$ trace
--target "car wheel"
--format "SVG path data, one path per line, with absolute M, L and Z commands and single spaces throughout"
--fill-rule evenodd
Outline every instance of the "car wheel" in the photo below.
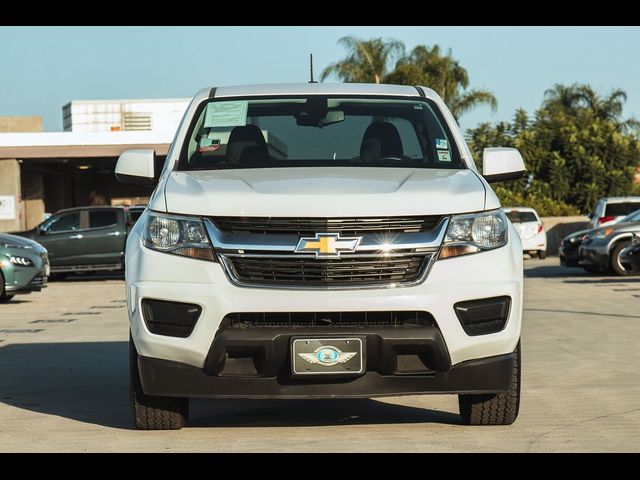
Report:
M 628 246 L 631 242 L 621 242 L 616 244 L 612 250 L 610 256 L 610 264 L 611 268 L 615 274 L 621 276 L 626 276 L 631 275 L 635 272 L 625 269 L 620 260 L 620 254 L 622 250 Z
M 519 341 L 513 356 L 512 369 L 512 375 L 511 382 L 507 391 L 496 394 L 467 394 L 459 395 L 459 406 L 460 414 L 464 422 L 469 425 L 510 425 L 516 420 L 519 411 L 520 395 L 521 364 L 520 343 Z
M 545 251 L 538 251 L 538 259 L 545 259 L 547 256 L 547 252 Z
M 10 295 L 6 293 L 5 288 L 5 280 L 3 275 L 1 271 L 0 272 L 0 303 L 6 303 L 10 301 L 14 296 L 15 295 Z
M 155 396 L 147 395 L 143 392 L 138 369 L 138 354 L 134 343 L 130 335 L 129 344 L 130 380 L 130 399 L 134 422 L 137 429 L 146 430 L 178 430 L 185 426 L 189 415 L 189 398 Z

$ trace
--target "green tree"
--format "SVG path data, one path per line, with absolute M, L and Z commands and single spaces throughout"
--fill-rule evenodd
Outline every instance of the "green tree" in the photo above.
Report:
M 388 66 L 394 57 L 402 55 L 404 51 L 404 44 L 398 40 L 377 38 L 363 40 L 350 36 L 346 36 L 339 39 L 338 44 L 346 48 L 348 52 L 347 57 L 326 67 L 322 72 L 320 78 L 322 82 L 333 74 L 343 81 L 349 83 L 382 83 L 388 73 Z
M 414 48 L 409 54 L 402 57 L 398 60 L 394 69 L 386 79 L 386 83 L 409 85 L 422 85 L 431 88 L 440 95 L 448 106 L 455 118 L 459 119 L 464 113 L 482 104 L 488 104 L 494 111 L 497 107 L 497 100 L 493 94 L 487 90 L 475 89 L 469 89 L 469 78 L 467 70 L 460 65 L 458 60 L 454 59 L 450 50 L 446 55 L 442 53 L 438 44 L 431 47 L 420 45 Z
M 541 215 L 562 215 L 579 212 L 586 213 L 590 211 L 597 200 L 603 196 L 626 195 L 638 193 L 638 186 L 633 183 L 635 171 L 640 161 L 640 142 L 637 135 L 637 122 L 632 119 L 624 119 L 622 115 L 626 95 L 622 90 L 616 90 L 605 96 L 598 94 L 589 85 L 575 84 L 570 86 L 556 85 L 547 91 L 542 105 L 531 119 L 523 110 L 517 111 L 512 122 L 501 122 L 494 125 L 482 124 L 468 132 L 469 144 L 477 161 L 481 158 L 482 149 L 489 146 L 512 146 L 519 149 L 525 160 L 528 174 L 526 178 L 497 186 L 496 191 L 506 205 L 517 203 L 534 206 Z
M 333 75 L 346 82 L 375 83 L 383 83 L 407 85 L 422 85 L 433 89 L 442 97 L 456 119 L 468 111 L 482 104 L 488 104 L 494 111 L 497 107 L 497 100 L 491 92 L 481 89 L 469 89 L 469 77 L 467 72 L 452 55 L 450 50 L 445 55 L 437 44 L 432 47 L 421 45 L 415 47 L 409 54 L 405 55 L 405 48 L 402 42 L 395 40 L 384 40 L 380 38 L 364 40 L 349 36 L 340 39 L 338 43 L 347 49 L 347 57 L 326 67 L 321 74 L 321 82 Z M 397 60 L 393 69 L 389 72 L 389 66 L 396 57 Z

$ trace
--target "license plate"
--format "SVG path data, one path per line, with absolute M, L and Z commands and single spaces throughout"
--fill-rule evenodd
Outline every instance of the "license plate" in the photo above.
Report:
M 45 267 L 45 276 L 48 277 L 50 276 L 50 266 L 47 264 Z
M 295 375 L 350 374 L 360 374 L 364 372 L 364 343 L 362 338 L 352 337 L 354 338 L 297 338 L 292 341 L 292 370 Z

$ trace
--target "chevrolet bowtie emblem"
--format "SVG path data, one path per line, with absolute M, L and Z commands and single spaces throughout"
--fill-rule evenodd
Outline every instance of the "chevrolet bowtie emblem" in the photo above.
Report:
M 340 237 L 339 234 L 329 233 L 319 233 L 314 237 L 304 237 L 300 239 L 295 249 L 295 253 L 315 253 L 316 258 L 339 257 L 341 252 L 353 252 L 357 247 L 362 237 Z

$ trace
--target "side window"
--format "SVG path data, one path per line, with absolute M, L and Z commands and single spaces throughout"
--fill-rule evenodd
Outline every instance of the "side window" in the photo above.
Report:
M 102 210 L 98 211 L 89 211 L 89 228 L 98 228 L 105 227 L 113 225 L 117 223 L 117 215 L 116 211 L 112 210 Z
M 70 213 L 61 215 L 56 217 L 52 217 L 44 228 L 48 233 L 53 233 L 67 231 L 76 230 L 80 229 L 80 215 L 77 211 L 73 213 Z

